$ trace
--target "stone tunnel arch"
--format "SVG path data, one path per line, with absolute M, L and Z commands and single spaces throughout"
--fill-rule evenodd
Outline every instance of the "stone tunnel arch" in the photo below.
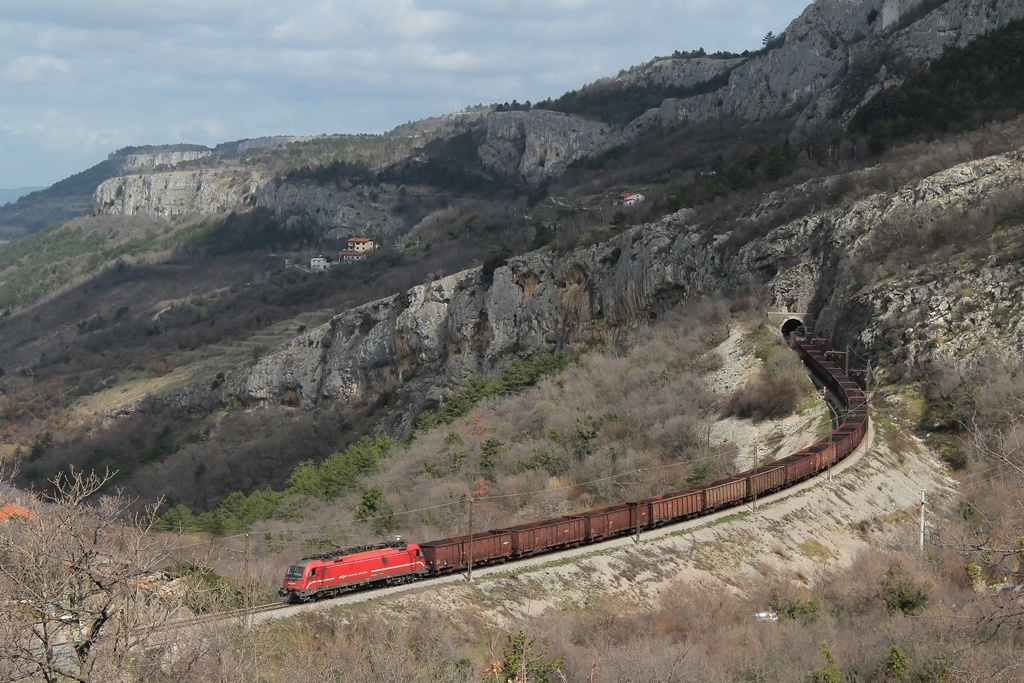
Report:
M 806 336 L 807 333 L 805 327 L 804 322 L 801 317 L 790 316 L 782 324 L 780 329 L 784 338 L 788 339 L 791 332 L 795 332 L 801 336 Z
M 784 310 L 780 311 L 767 311 L 767 319 L 770 325 L 774 326 L 788 341 L 788 336 L 790 332 L 804 330 L 804 334 L 808 334 L 813 328 L 813 315 L 806 312 Z

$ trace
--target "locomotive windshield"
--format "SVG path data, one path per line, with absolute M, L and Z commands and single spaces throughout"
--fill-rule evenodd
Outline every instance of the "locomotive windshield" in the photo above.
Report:
M 286 579 L 290 579 L 294 580 L 301 579 L 306 565 L 291 565 L 288 569 L 286 573 Z

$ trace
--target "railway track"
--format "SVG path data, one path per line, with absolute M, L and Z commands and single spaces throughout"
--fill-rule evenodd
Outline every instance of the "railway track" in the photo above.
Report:
M 272 603 L 174 623 L 184 626 L 222 620 L 254 623 L 270 618 L 279 618 L 329 605 L 345 604 L 405 590 L 462 580 L 461 571 L 471 566 L 478 577 L 490 574 L 487 565 L 494 571 L 507 571 L 505 561 L 514 562 L 517 568 L 547 563 L 582 553 L 604 552 L 610 547 L 635 543 L 631 538 L 635 529 L 638 543 L 641 532 L 649 538 L 673 532 L 684 523 L 705 524 L 724 514 L 735 514 L 735 508 L 753 499 L 765 505 L 780 496 L 789 496 L 808 485 L 813 485 L 818 475 L 849 466 L 869 431 L 866 395 L 834 362 L 807 340 L 791 334 L 790 343 L 801 356 L 832 404 L 838 407 L 830 435 L 782 459 L 702 486 L 571 516 L 473 535 L 466 557 L 467 536 L 430 542 L 421 546 L 427 550 L 426 565 L 434 576 L 400 577 L 416 581 L 400 586 L 373 585 L 345 590 L 340 596 L 307 605 Z M 504 539 L 506 533 L 512 534 L 531 531 L 529 552 L 523 552 L 523 543 L 517 535 L 511 548 L 520 548 L 519 555 L 496 542 L 474 557 L 471 543 L 486 539 Z M 569 543 L 551 542 L 544 547 L 545 535 L 537 538 L 536 529 L 556 529 L 560 523 L 572 525 L 580 540 Z M 700 504 L 694 503 L 699 494 Z
M 602 555 L 648 546 L 657 547 L 668 538 L 684 532 L 688 534 L 701 528 L 713 526 L 720 519 L 736 514 L 736 508 L 726 508 L 710 515 L 695 518 L 643 532 L 638 545 L 634 536 L 623 536 L 591 545 L 562 550 L 510 563 L 477 568 L 473 572 L 474 582 L 484 581 L 521 571 L 536 571 L 545 567 L 579 561 L 589 556 Z M 363 603 L 367 601 L 425 589 L 431 590 L 444 585 L 466 585 L 466 574 L 450 574 L 445 576 L 431 577 L 404 585 L 359 590 L 336 597 L 302 604 L 284 602 L 268 604 L 267 608 L 251 616 L 251 624 L 257 624 L 270 619 L 288 618 L 306 613 L 330 609 L 337 606 Z M 787 500 L 821 484 L 826 472 L 816 477 L 758 500 L 758 510 L 762 511 L 774 504 L 783 504 Z M 871 427 L 860 448 L 834 468 L 832 474 L 837 475 L 853 467 L 870 447 L 873 435 Z M 232 617 L 235 623 L 242 623 L 237 610 Z

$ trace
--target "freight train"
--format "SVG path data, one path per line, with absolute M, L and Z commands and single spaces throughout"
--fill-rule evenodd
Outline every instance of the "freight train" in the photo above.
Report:
M 666 525 L 751 501 L 817 475 L 852 453 L 866 436 L 868 423 L 866 394 L 845 372 L 808 340 L 791 332 L 788 340 L 823 387 L 822 391 L 843 409 L 829 436 L 778 460 L 701 485 L 607 507 L 509 527 L 425 542 L 419 544 L 398 542 L 345 550 L 303 558 L 288 568 L 279 594 L 293 601 L 306 601 L 335 595 L 361 587 L 391 585 L 494 563 L 514 560 L 560 549 L 583 545 Z

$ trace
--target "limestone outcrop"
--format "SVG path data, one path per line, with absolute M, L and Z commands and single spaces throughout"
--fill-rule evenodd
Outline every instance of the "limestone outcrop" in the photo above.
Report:
M 260 171 L 238 167 L 219 168 L 141 173 L 111 179 L 101 184 L 95 194 L 95 212 L 100 215 L 143 215 L 168 219 L 184 215 L 214 215 L 235 210 L 268 209 L 286 225 L 302 222 L 317 226 L 328 239 L 344 239 L 352 235 L 392 234 L 408 227 L 392 210 L 398 190 L 382 183 L 371 192 L 359 187 L 345 189 L 326 187 L 309 182 L 295 183 L 276 181 Z
M 619 136 L 608 125 L 552 111 L 534 110 L 529 112 L 515 111 L 491 113 L 487 118 L 485 140 L 478 151 L 484 166 L 510 176 L 521 175 L 527 182 L 538 183 L 546 177 L 557 176 L 564 172 L 570 163 L 579 158 L 600 153 L 615 144 Z
M 257 203 L 257 197 L 267 183 L 267 178 L 259 171 L 246 171 L 236 168 L 212 168 L 135 174 L 110 179 L 102 183 L 95 192 L 94 203 L 97 214 L 132 216 L 141 215 L 168 218 L 188 214 L 216 214 L 242 207 L 254 207 Z
M 355 235 L 365 235 L 376 239 L 380 231 L 389 236 L 407 227 L 403 219 L 395 215 L 392 209 L 398 197 L 398 188 L 385 184 L 376 185 L 372 191 L 359 187 L 344 189 L 323 186 L 312 183 L 271 182 L 266 184 L 258 194 L 256 205 L 270 210 L 285 224 L 296 221 L 305 221 L 322 229 L 324 236 L 329 239 L 343 239 Z
M 148 153 L 127 154 L 120 161 L 121 172 L 137 172 L 147 170 L 152 170 L 158 167 L 172 167 L 180 163 L 198 160 L 210 156 L 213 152 L 209 150 L 196 150 L 194 151 L 164 151 Z

